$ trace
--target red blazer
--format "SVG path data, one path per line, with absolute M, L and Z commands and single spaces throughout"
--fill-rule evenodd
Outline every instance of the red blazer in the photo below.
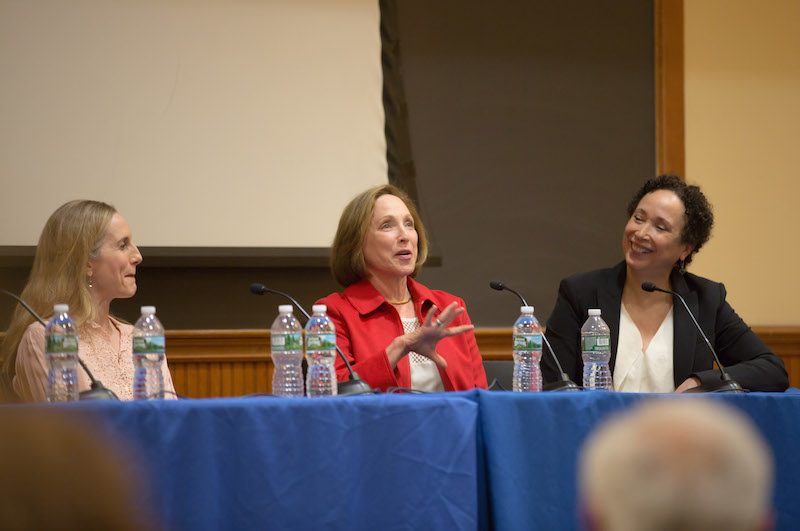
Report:
M 408 356 L 404 356 L 392 370 L 385 351 L 394 338 L 404 334 L 401 318 L 398 313 L 371 284 L 366 278 L 358 282 L 346 288 L 343 293 L 335 293 L 316 302 L 326 305 L 328 314 L 336 326 L 337 343 L 358 375 L 371 386 L 385 391 L 388 387 L 410 388 L 411 384 Z M 437 346 L 437 352 L 448 362 L 447 370 L 438 369 L 446 391 L 468 390 L 477 387 L 487 389 L 487 381 L 474 333 L 471 331 L 441 340 Z M 409 278 L 408 287 L 413 299 L 418 320 L 422 323 L 433 303 L 441 311 L 455 300 L 460 307 L 465 307 L 463 300 L 445 292 L 431 290 Z M 337 357 L 336 366 L 338 381 L 346 381 L 349 375 L 343 361 Z M 471 324 L 466 311 L 454 319 L 450 326 Z

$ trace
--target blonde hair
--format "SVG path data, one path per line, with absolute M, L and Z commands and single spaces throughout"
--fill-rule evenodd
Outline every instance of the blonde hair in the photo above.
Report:
M 330 264 L 332 274 L 336 281 L 346 287 L 366 277 L 366 265 L 363 253 L 363 247 L 374 212 L 375 203 L 382 195 L 392 195 L 401 199 L 411 214 L 418 237 L 416 266 L 411 276 L 416 276 L 427 258 L 428 246 L 426 231 L 415 206 L 408 194 L 392 185 L 381 185 L 366 190 L 351 200 L 342 213 L 331 250 Z
M 588 438 L 581 455 L 579 470 L 582 499 L 587 515 L 598 528 L 620 531 L 650 531 L 670 529 L 693 531 L 721 529 L 743 531 L 758 529 L 769 520 L 773 465 L 768 446 L 748 418 L 733 408 L 705 399 L 676 397 L 648 402 L 607 422 Z
M 115 211 L 113 206 L 101 202 L 88 200 L 73 200 L 59 207 L 46 222 L 39 239 L 30 275 L 21 296 L 41 317 L 52 316 L 53 304 L 64 303 L 69 305 L 70 315 L 79 327 L 95 318 L 96 311 L 86 280 L 86 269 L 89 261 L 99 257 L 103 240 Z M 2 347 L 3 369 L 10 378 L 14 377 L 17 350 L 26 328 L 35 320 L 19 303 L 15 310 Z

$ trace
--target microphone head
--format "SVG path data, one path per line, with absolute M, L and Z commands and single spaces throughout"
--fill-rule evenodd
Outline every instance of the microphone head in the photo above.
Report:
M 653 292 L 657 290 L 658 289 L 656 285 L 652 282 L 649 281 L 642 283 L 641 288 L 645 291 L 649 292 Z
M 258 295 L 263 295 L 267 290 L 265 286 L 263 284 L 259 283 L 255 283 L 251 284 L 250 289 L 251 293 Z
M 495 280 L 491 281 L 490 280 L 489 286 L 493 289 L 498 291 L 502 291 L 505 287 L 503 282 Z

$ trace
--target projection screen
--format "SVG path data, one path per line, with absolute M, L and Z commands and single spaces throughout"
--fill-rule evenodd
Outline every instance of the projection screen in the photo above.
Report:
M 112 202 L 128 221 L 139 246 L 186 247 L 325 247 L 330 245 L 342 207 L 354 195 L 368 186 L 387 182 L 378 0 L 115 0 L 0 0 L 0 179 L 0 246 L 34 246 L 46 219 L 58 205 L 78 197 Z

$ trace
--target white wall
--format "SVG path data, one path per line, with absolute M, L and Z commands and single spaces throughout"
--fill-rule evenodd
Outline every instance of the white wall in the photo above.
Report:
M 35 245 L 45 220 L 59 204 L 78 197 L 112 202 L 131 224 L 137 244 L 149 246 L 328 246 L 343 206 L 357 191 L 387 181 L 380 58 L 378 0 L 119 0 L 0 0 L 0 245 Z

